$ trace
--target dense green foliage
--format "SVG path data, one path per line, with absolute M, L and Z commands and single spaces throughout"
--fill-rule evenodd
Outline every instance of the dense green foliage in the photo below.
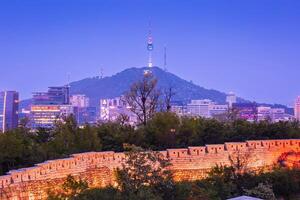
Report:
M 48 199 L 51 200 L 69 199 L 70 197 L 74 198 L 78 196 L 82 193 L 88 189 L 88 184 L 86 181 L 79 179 L 80 180 L 76 180 L 73 176 L 69 175 L 66 179 L 66 180 L 62 186 L 61 190 L 57 191 L 50 191 L 48 195 Z
M 46 160 L 66 157 L 73 153 L 93 151 L 104 151 L 108 150 L 119 151 L 124 151 L 127 145 L 134 145 L 142 147 L 146 149 L 161 150 L 168 148 L 172 148 L 192 146 L 197 146 L 215 143 L 223 143 L 227 141 L 243 141 L 251 139 L 283 139 L 300 138 L 300 128 L 298 122 L 285 122 L 271 123 L 267 121 L 252 123 L 241 120 L 222 122 L 214 119 L 192 118 L 185 117 L 181 118 L 177 117 L 174 113 L 164 112 L 166 113 L 158 113 L 144 126 L 135 128 L 125 124 L 114 122 L 105 123 L 94 126 L 87 125 L 83 128 L 79 128 L 71 117 L 66 119 L 65 122 L 58 123 L 54 129 L 49 130 L 41 129 L 33 133 L 24 126 L 6 133 L 0 135 L 0 166 L 0 174 L 3 174 L 9 170 L 17 168 L 31 166 L 36 163 L 42 162 Z
M 126 158 L 124 163 L 122 164 L 122 168 L 116 170 L 117 184 L 120 191 L 124 200 L 155 199 L 167 199 L 171 200 L 175 198 L 174 194 L 175 186 L 172 175 L 171 171 L 167 169 L 171 164 L 168 159 L 158 152 L 152 151 L 145 151 L 141 149 L 135 149 L 134 150 L 126 153 Z
M 277 198 L 282 198 L 288 200 L 299 194 L 300 184 L 300 169 L 295 169 L 275 168 L 269 172 L 254 172 L 247 170 L 242 173 L 236 168 L 232 166 L 217 166 L 210 171 L 206 179 L 193 182 L 184 182 L 174 183 L 172 180 L 172 174 L 167 168 L 168 164 L 168 160 L 159 160 L 159 155 L 152 152 L 144 153 L 136 152 L 132 152 L 127 155 L 126 165 L 116 171 L 118 187 L 97 188 L 89 189 L 86 182 L 82 180 L 74 181 L 74 178 L 68 177 L 61 190 L 54 195 L 49 196 L 49 200 L 64 200 L 69 199 L 74 200 L 97 199 L 134 200 L 194 200 L 198 199 L 207 200 L 222 200 L 243 195 L 248 195 L 268 200 L 274 200 Z M 156 168 L 153 168 L 153 163 L 159 163 Z

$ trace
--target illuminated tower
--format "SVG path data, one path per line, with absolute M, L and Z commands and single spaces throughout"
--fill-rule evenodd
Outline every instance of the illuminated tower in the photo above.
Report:
M 147 43 L 148 57 L 148 66 L 150 69 L 153 65 L 152 57 L 153 45 L 153 39 L 151 29 L 151 25 L 149 25 L 149 30 Z

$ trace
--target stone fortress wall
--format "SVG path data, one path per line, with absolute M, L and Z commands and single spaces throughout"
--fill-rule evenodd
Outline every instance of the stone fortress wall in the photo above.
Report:
M 104 187 L 114 183 L 114 169 L 120 167 L 125 157 L 125 153 L 118 153 L 111 151 L 105 152 L 93 152 L 74 154 L 67 158 L 47 161 L 36 165 L 32 167 L 9 171 L 6 175 L 0 177 L 0 199 L 9 200 L 27 200 L 46 199 L 48 189 L 59 189 L 66 177 L 70 174 L 76 177 L 79 177 L 87 181 L 91 187 Z M 298 153 L 300 149 L 300 139 L 293 139 L 289 140 L 257 140 L 242 142 L 230 142 L 223 144 L 217 144 L 191 147 L 179 149 L 169 149 L 160 152 L 170 160 L 172 164 L 171 169 L 174 173 L 174 178 L 176 181 L 185 180 L 198 180 L 204 178 L 209 170 L 217 165 L 230 165 L 230 161 L 229 156 L 237 153 L 249 157 L 249 167 L 254 168 L 260 168 L 273 166 L 282 154 L 293 151 Z

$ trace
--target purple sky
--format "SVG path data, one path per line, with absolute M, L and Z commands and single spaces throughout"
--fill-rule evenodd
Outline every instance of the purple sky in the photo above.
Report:
M 73 0 L 1 0 L 0 11 L 0 89 L 18 90 L 22 98 L 29 98 L 33 91 L 46 90 L 47 86 L 64 84 L 67 80 L 67 74 L 70 73 L 71 81 L 99 75 L 102 67 L 106 76 L 111 75 L 129 67 L 138 67 L 145 66 L 147 61 L 146 40 L 149 18 L 152 22 L 154 41 L 154 64 L 161 67 L 163 63 L 163 45 L 167 44 L 168 70 L 184 78 L 207 88 L 213 88 L 226 92 L 233 91 L 242 97 L 260 102 L 292 104 L 296 96 L 300 94 L 300 0 L 179 0 Z

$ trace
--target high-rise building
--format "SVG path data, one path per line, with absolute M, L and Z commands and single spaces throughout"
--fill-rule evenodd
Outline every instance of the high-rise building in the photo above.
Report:
M 121 115 L 123 116 L 127 116 L 129 124 L 134 125 L 137 121 L 136 115 L 135 115 L 131 112 L 130 108 L 126 103 L 122 101 L 120 97 L 116 97 L 118 98 L 108 99 L 101 99 L 100 102 L 100 120 L 105 121 L 114 121 L 118 119 Z
M 226 103 L 228 104 L 229 108 L 232 108 L 232 105 L 235 103 L 237 103 L 237 99 L 236 95 L 232 92 L 229 92 L 226 97 Z
M 211 104 L 209 107 L 209 116 L 211 117 L 215 117 L 217 116 L 228 112 L 228 105 L 218 104 Z
M 258 106 L 257 109 L 257 119 L 258 121 L 265 120 L 272 120 L 272 108 L 268 106 Z
M 33 105 L 32 104 L 30 114 L 31 112 L 31 126 L 33 129 L 40 128 L 51 128 L 54 126 L 55 122 L 59 121 L 63 119 L 63 117 L 66 117 L 72 114 L 74 114 L 74 107 L 70 105 Z
M 14 91 L 2 91 L 4 92 L 0 92 L 0 132 L 4 132 L 17 127 L 18 125 L 18 112 L 19 100 L 19 96 L 18 92 Z
M 62 120 L 62 118 L 70 115 L 75 113 L 75 108 L 70 104 L 69 91 L 69 86 L 63 86 L 61 87 L 49 87 L 48 92 L 38 92 L 33 94 L 33 103 L 30 110 L 31 122 L 31 127 L 34 129 L 41 127 L 44 128 L 52 128 L 56 121 Z
M 286 113 L 284 108 L 272 108 L 271 111 L 271 116 L 272 122 L 284 121 L 288 121 L 291 120 L 292 117 Z
M 66 105 L 70 104 L 69 91 L 69 86 L 63 86 L 61 87 L 49 87 L 47 92 L 39 92 L 33 93 L 33 104 L 36 105 Z
M 89 104 L 89 98 L 85 95 L 81 94 L 78 94 L 70 96 L 70 102 L 71 104 L 74 108 L 74 112 L 76 120 L 78 124 L 79 125 L 92 124 L 96 123 L 97 119 L 97 111 L 96 107 L 91 107 Z
M 207 119 L 210 115 L 209 114 L 209 107 L 212 103 L 212 101 L 208 99 L 204 99 L 202 100 L 191 100 L 191 103 L 187 104 L 187 111 L 189 115 L 194 116 L 207 117 Z
M 300 96 L 298 96 L 295 102 L 294 111 L 295 119 L 300 121 Z
M 258 121 L 265 120 L 270 120 L 272 122 L 286 121 L 290 120 L 290 116 L 289 115 L 285 113 L 285 109 L 283 108 L 272 108 L 268 106 L 258 106 L 257 109 L 257 119 Z
M 95 124 L 97 121 L 97 111 L 96 107 L 74 107 L 75 110 L 75 114 L 76 120 L 79 126 L 80 125 L 91 124 Z
M 234 103 L 232 106 L 235 111 L 237 111 L 238 116 L 236 116 L 240 119 L 243 119 L 252 122 L 257 120 L 257 105 L 254 103 Z
M 187 105 L 181 101 L 172 101 L 171 104 L 171 111 L 175 113 L 179 116 L 181 117 L 182 116 L 186 116 L 187 114 Z
M 74 107 L 82 108 L 89 107 L 89 98 L 85 95 L 81 94 L 78 94 L 70 96 L 70 101 L 71 105 L 76 106 Z
M 214 117 L 214 116 L 225 113 L 228 109 L 228 105 L 217 104 L 214 102 L 208 99 L 205 99 L 201 100 L 191 100 L 191 103 L 187 104 L 187 114 L 191 116 L 198 116 L 208 118 Z

